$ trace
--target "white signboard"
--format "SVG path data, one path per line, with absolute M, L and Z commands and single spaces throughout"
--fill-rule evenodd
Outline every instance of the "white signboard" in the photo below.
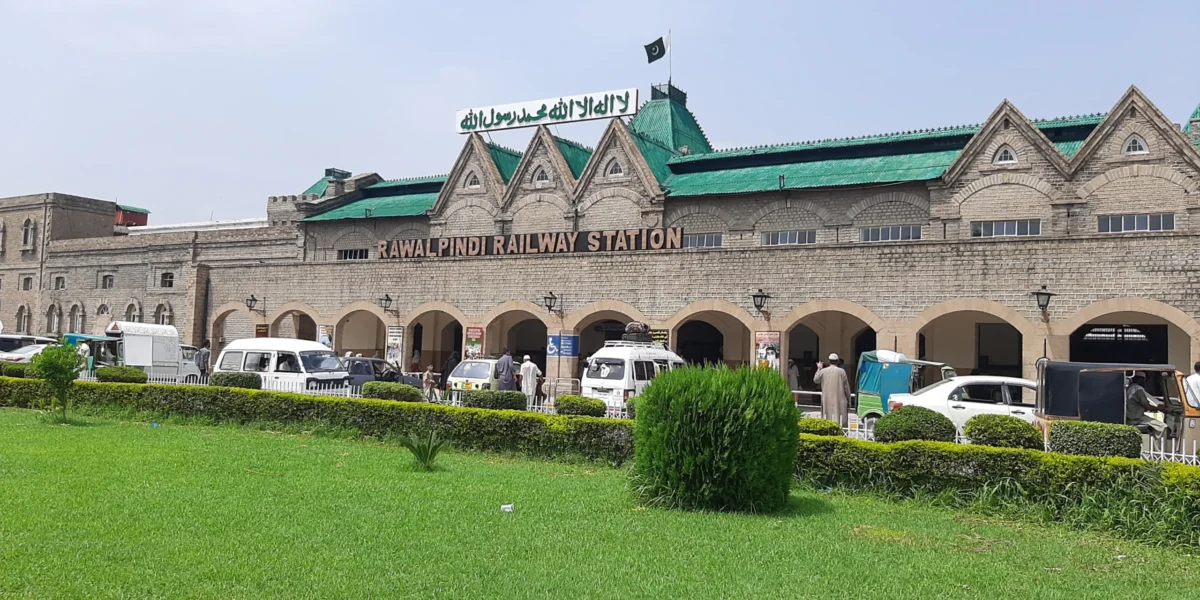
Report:
M 635 115 L 638 109 L 638 88 L 603 92 L 497 106 L 459 110 L 456 114 L 456 130 L 461 134 L 536 126 L 544 124 L 556 124 Z

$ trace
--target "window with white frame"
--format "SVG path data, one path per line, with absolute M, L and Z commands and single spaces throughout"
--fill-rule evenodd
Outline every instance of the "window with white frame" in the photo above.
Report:
M 97 315 L 103 316 L 109 314 L 109 308 L 106 304 L 101 304 L 97 309 Z
M 920 225 L 894 225 L 892 226 L 866 227 L 860 228 L 860 239 L 864 242 L 897 241 L 921 240 L 922 229 Z
M 156 307 L 154 316 L 155 320 L 155 324 L 164 325 L 173 325 L 173 311 L 168 305 L 160 304 Z
M 816 230 L 799 230 L 792 231 L 766 232 L 762 233 L 762 246 L 816 244 Z
M 78 305 L 73 305 L 70 310 L 68 321 L 68 329 L 70 333 L 84 333 L 84 309 Z
M 995 154 L 993 160 L 993 164 L 1002 165 L 1006 165 L 1017 164 L 1018 161 L 1016 153 L 1011 146 L 1005 144 L 1000 147 Z
M 101 289 L 110 289 L 114 288 L 115 281 L 115 277 L 112 275 L 103 275 L 101 278 Z
M 609 163 L 606 169 L 606 176 L 619 176 L 623 175 L 623 168 L 617 159 L 612 159 Z
M 57 334 L 61 333 L 62 310 L 57 306 L 51 306 L 47 313 L 47 332 L 53 334 Z
M 551 181 L 549 176 L 545 169 L 539 168 L 535 173 L 533 177 L 534 185 L 538 187 L 545 187 L 550 185 Z
M 28 334 L 30 333 L 30 312 L 26 307 L 22 306 L 18 308 L 16 319 L 17 317 L 17 332 Z
M 1174 213 L 1154 213 L 1150 214 L 1104 215 L 1098 217 L 1098 233 L 1122 233 L 1144 231 L 1171 231 L 1175 230 Z
M 481 183 L 477 175 L 473 172 L 468 175 L 464 186 L 470 189 L 475 189 L 481 187 Z
M 36 227 L 34 223 L 31 219 L 26 219 L 23 225 L 22 232 L 22 246 L 26 248 L 32 248 L 34 245 L 36 237 Z
M 337 251 L 336 260 L 341 261 L 368 260 L 370 256 L 370 249 L 343 249 Z
M 1128 137 L 1124 143 L 1123 148 L 1123 154 L 1128 155 L 1142 155 L 1149 154 L 1148 145 L 1144 139 L 1139 135 L 1135 134 Z
M 139 322 L 141 321 L 140 317 L 141 313 L 137 305 L 132 303 L 127 306 L 125 313 L 125 321 L 130 322 Z
M 1040 219 L 1020 219 L 1018 220 L 974 221 L 970 224 L 971 237 L 1007 237 L 1040 236 Z
M 723 240 L 723 233 L 696 233 L 694 234 L 684 234 L 682 237 L 682 247 L 687 248 L 721 247 Z
M 173 288 L 174 284 L 174 274 L 170 272 L 163 272 L 160 277 L 160 288 Z

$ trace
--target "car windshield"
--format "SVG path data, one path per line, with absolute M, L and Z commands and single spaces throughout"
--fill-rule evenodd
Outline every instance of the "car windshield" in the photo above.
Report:
M 300 353 L 300 358 L 306 372 L 310 373 L 340 371 L 345 370 L 337 356 L 332 351 L 305 351 Z
M 456 378 L 479 379 L 490 379 L 491 366 L 490 363 L 479 361 L 465 361 L 460 363 L 454 370 L 451 376 Z
M 593 379 L 624 380 L 625 362 L 623 359 L 604 358 L 592 359 L 585 376 Z
M 925 393 L 940 386 L 947 384 L 947 380 L 943 380 L 931 384 L 913 392 L 912 391 L 912 395 L 920 395 Z

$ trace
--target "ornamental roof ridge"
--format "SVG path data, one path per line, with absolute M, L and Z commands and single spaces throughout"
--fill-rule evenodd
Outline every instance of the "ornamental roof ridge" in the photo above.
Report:
M 434 182 L 438 180 L 444 180 L 448 177 L 448 173 L 444 174 L 439 174 L 423 176 L 413 176 L 390 179 L 386 179 L 378 183 L 411 183 Z
M 505 146 L 489 141 L 487 144 L 490 148 L 510 153 L 516 156 L 523 156 L 523 152 L 517 150 L 509 147 Z
M 553 139 L 561 143 L 564 143 L 577 148 L 584 151 L 593 152 L 594 148 L 572 140 L 560 137 L 556 135 L 552 135 Z

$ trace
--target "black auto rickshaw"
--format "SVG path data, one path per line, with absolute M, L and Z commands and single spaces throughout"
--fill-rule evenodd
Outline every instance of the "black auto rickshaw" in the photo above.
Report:
M 1190 441 L 1200 438 L 1196 425 L 1200 419 L 1200 399 L 1186 396 L 1182 374 L 1172 365 L 1064 362 L 1042 359 L 1037 362 L 1038 381 L 1035 425 L 1046 435 L 1055 420 L 1077 420 L 1134 425 L 1145 434 L 1168 440 Z M 1127 413 L 1127 403 L 1134 381 L 1142 385 L 1148 398 L 1154 405 L 1152 411 L 1162 415 L 1160 428 L 1153 418 Z

